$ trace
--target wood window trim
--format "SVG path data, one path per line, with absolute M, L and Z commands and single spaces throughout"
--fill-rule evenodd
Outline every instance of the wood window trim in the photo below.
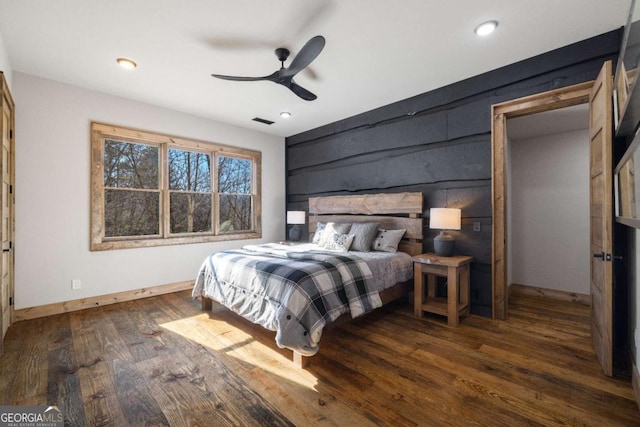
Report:
M 202 141 L 96 122 L 91 122 L 91 145 L 90 250 L 95 251 L 175 245 L 261 238 L 261 163 L 262 155 L 259 151 Z M 197 151 L 211 152 L 216 160 L 219 154 L 250 159 L 253 165 L 252 192 L 252 230 L 231 233 L 218 231 L 219 208 L 216 201 L 213 217 L 212 232 L 207 234 L 197 233 L 187 236 L 181 234 L 166 236 L 149 236 L 114 238 L 105 238 L 104 183 L 104 138 L 110 138 L 131 142 Z M 168 168 L 167 159 L 161 156 L 160 172 L 160 181 L 166 181 L 165 172 Z M 167 221 L 168 215 L 161 214 L 160 221 Z M 166 212 L 164 206 L 165 202 L 161 200 L 161 211 Z M 212 192 L 212 197 L 218 199 L 218 192 Z M 217 188 L 217 176 L 214 180 Z M 166 224 L 160 227 L 166 229 Z

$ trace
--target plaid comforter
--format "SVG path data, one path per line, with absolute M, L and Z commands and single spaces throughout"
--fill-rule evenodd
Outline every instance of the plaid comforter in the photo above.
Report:
M 352 255 L 313 251 L 305 252 L 287 251 L 282 245 L 268 244 L 215 253 L 205 260 L 199 272 L 193 292 L 194 297 L 204 295 L 222 304 L 251 321 L 276 332 L 276 341 L 279 347 L 286 347 L 305 355 L 313 355 L 318 351 L 320 338 L 324 327 L 342 314 L 350 311 L 351 317 L 357 317 L 382 305 L 379 295 L 371 286 L 372 272 L 364 260 Z

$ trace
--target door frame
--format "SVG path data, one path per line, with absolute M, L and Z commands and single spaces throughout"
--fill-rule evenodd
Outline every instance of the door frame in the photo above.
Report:
M 10 187 L 12 191 L 15 186 L 15 105 L 6 80 L 4 73 L 0 70 L 0 108 L 2 115 L 6 104 L 10 110 L 9 135 L 9 149 L 10 151 L 8 160 L 10 171 L 9 170 Z M 10 246 L 10 259 L 6 266 L 9 270 L 8 275 L 10 273 L 8 294 L 9 298 L 9 320 L 8 325 L 4 323 L 3 317 L 3 313 L 0 313 L 0 355 L 3 354 L 4 333 L 9 326 L 15 322 L 15 304 L 14 300 L 15 290 L 15 257 L 12 249 Z M 15 192 L 9 191 L 8 197 L 10 221 L 8 227 L 9 239 L 11 243 L 15 234 Z M 6 166 L 0 158 L 0 160 L 0 173 Z M 0 281 L 2 278 L 4 265 L 0 265 Z M 6 131 L 0 121 L 0 130 Z M 0 238 L 4 228 L 4 226 L 0 228 Z M 0 308 L 4 309 L 1 303 Z M 1 217 L 0 220 L 5 221 Z
M 504 320 L 508 318 L 507 249 L 507 240 L 508 234 L 506 217 L 507 195 L 506 157 L 505 150 L 507 142 L 506 127 L 507 119 L 588 103 L 591 89 L 595 81 L 590 81 L 492 105 L 492 126 L 491 133 L 492 155 L 492 210 L 493 214 L 492 231 L 492 318 Z

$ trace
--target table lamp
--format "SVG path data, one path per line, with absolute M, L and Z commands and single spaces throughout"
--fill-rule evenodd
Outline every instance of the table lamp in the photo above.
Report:
M 447 230 L 461 230 L 461 209 L 451 208 L 430 208 L 430 228 L 442 230 L 439 235 L 434 238 L 434 248 L 436 255 L 441 256 L 448 257 L 453 255 L 455 245 L 455 241 L 454 237 L 447 233 Z
M 287 224 L 292 224 L 292 226 L 289 230 L 289 240 L 294 241 L 299 241 L 301 238 L 301 229 L 300 225 L 305 223 L 305 211 L 287 211 Z

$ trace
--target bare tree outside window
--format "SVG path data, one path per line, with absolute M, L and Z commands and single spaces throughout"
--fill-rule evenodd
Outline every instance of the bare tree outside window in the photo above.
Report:
M 225 232 L 229 231 L 248 230 L 252 227 L 251 219 L 252 201 L 251 195 L 252 179 L 252 162 L 249 160 L 235 157 L 225 156 L 218 156 L 218 190 L 219 194 L 220 230 Z
M 158 164 L 158 147 L 147 145 L 114 140 L 105 140 L 104 155 L 105 218 L 105 237 L 148 235 L 159 235 L 159 202 L 160 198 Z
M 169 176 L 171 233 L 207 232 L 212 230 L 211 162 L 211 158 L 209 154 L 172 148 L 168 150 L 169 156 Z

